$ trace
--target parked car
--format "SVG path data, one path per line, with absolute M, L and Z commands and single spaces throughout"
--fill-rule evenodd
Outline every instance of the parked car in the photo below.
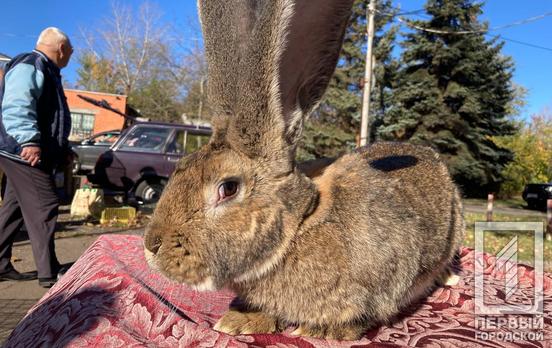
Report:
M 157 202 L 166 184 L 169 177 L 174 170 L 178 161 L 184 156 L 195 151 L 207 143 L 212 132 L 212 128 L 164 123 L 157 123 L 149 122 L 135 124 L 126 130 L 109 150 L 100 155 L 96 163 L 93 174 L 88 176 L 89 181 L 110 191 L 122 191 L 127 193 L 127 197 L 135 198 L 140 203 L 147 204 Z
M 545 183 L 541 184 L 532 184 L 526 185 L 524 190 L 522 194 L 522 198 L 527 202 L 527 206 L 531 209 L 537 209 L 544 210 L 546 209 L 547 201 L 548 199 L 552 199 L 552 183 Z
M 94 168 L 99 156 L 110 148 L 119 138 L 121 131 L 119 130 L 112 130 L 110 131 L 106 131 L 95 134 L 88 138 L 81 141 L 80 143 L 72 144 L 71 148 L 77 156 L 74 161 L 73 170 L 74 174 L 92 171 Z

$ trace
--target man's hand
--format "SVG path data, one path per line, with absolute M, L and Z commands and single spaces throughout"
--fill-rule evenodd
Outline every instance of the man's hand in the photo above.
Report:
M 29 162 L 31 166 L 36 166 L 38 163 L 40 159 L 41 155 L 41 148 L 38 146 L 26 146 L 22 148 L 21 155 L 22 159 L 23 159 Z

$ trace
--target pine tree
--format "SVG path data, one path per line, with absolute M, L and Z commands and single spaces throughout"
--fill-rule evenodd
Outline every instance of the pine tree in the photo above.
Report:
M 502 44 L 495 39 L 486 40 L 484 34 L 487 25 L 479 22 L 477 18 L 482 12 L 481 5 L 470 0 L 428 0 L 425 9 L 432 19 L 411 22 L 410 26 L 427 29 L 423 30 L 415 29 L 405 35 L 401 60 L 401 69 L 393 88 L 392 103 L 377 133 L 384 139 L 405 141 L 432 146 L 438 150 L 447 162 L 452 175 L 467 195 L 483 195 L 489 192 L 496 192 L 503 178 L 501 173 L 506 164 L 512 160 L 512 152 L 493 143 L 492 137 L 513 134 L 516 126 L 508 119 L 508 110 L 513 97 L 511 78 L 513 67 L 511 59 L 501 54 Z M 466 34 L 450 34 L 462 31 L 473 31 Z
M 324 98 L 319 107 L 314 113 L 306 124 L 303 138 L 298 155 L 299 159 L 310 159 L 325 156 L 332 157 L 356 146 L 355 137 L 359 133 L 363 84 L 366 54 L 366 11 L 369 0 L 356 0 L 353 6 L 353 13 L 345 35 L 343 47 L 335 73 L 331 80 Z M 393 60 L 391 55 L 397 31 L 396 27 L 389 28 L 392 16 L 391 0 L 380 0 L 377 4 L 377 12 L 375 18 L 374 59 L 374 84 L 371 97 L 372 103 L 371 117 L 375 125 L 389 106 L 389 89 L 393 74 L 397 69 L 397 62 Z

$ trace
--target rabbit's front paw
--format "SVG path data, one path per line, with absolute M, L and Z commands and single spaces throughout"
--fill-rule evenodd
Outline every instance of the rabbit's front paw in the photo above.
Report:
M 357 340 L 361 338 L 366 329 L 363 325 L 356 324 L 352 324 L 336 326 L 309 326 L 303 324 L 298 327 L 290 334 L 297 336 L 306 336 L 325 339 L 338 340 Z
M 241 311 L 237 309 L 231 309 L 223 315 L 214 326 L 215 331 L 223 332 L 232 335 L 262 333 L 271 333 L 279 331 L 276 319 L 262 312 L 246 311 Z

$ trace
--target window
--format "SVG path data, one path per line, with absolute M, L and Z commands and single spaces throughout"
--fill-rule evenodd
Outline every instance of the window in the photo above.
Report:
M 91 145 L 106 146 L 110 146 L 115 143 L 119 136 L 119 133 L 105 133 L 94 136 L 87 142 Z
M 188 133 L 187 135 L 185 151 L 188 154 L 198 150 L 198 149 L 209 141 L 209 135 L 195 134 Z
M 184 152 L 185 145 L 186 139 L 186 132 L 184 131 L 177 131 L 174 138 L 171 142 L 167 148 L 167 153 L 174 154 L 183 154 Z
M 137 127 L 130 132 L 123 143 L 120 147 L 121 150 L 141 152 L 161 153 L 164 145 L 171 131 L 169 128 L 145 127 Z
M 167 149 L 167 153 L 178 154 L 188 154 L 197 150 L 209 141 L 209 136 L 207 135 L 192 134 L 186 131 L 180 130 L 176 132 L 175 137 Z
M 72 122 L 71 133 L 71 138 L 76 139 L 82 139 L 91 136 L 93 132 L 94 126 L 94 122 L 95 118 L 93 113 L 72 112 L 71 115 Z

